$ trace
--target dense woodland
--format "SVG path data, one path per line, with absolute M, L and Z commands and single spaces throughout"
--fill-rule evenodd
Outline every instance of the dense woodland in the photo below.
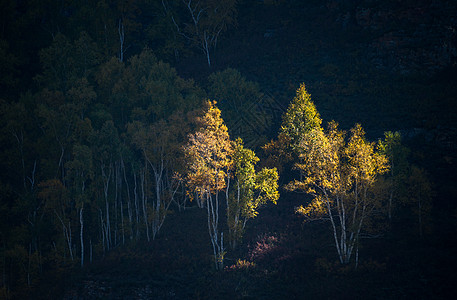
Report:
M 314 1 L 156 0 L 70 1 L 0 0 L 0 279 L 0 299 L 205 299 L 228 298 L 276 299 L 291 298 L 446 298 L 456 291 L 452 276 L 457 265 L 456 254 L 457 213 L 456 164 L 457 132 L 456 119 L 457 7 L 453 1 L 372 1 L 366 0 Z

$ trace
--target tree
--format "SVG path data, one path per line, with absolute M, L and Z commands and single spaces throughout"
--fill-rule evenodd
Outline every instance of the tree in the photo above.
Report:
M 35 77 L 36 80 L 50 90 L 56 90 L 64 93 L 69 90 L 74 82 L 83 78 L 88 78 L 95 66 L 99 63 L 100 55 L 97 46 L 86 32 L 82 32 L 79 38 L 73 42 L 63 34 L 57 34 L 53 39 L 52 44 L 48 47 L 41 50 L 39 54 L 43 72 Z
M 54 179 L 52 180 L 47 180 L 39 184 L 40 191 L 37 196 L 45 202 L 46 207 L 54 217 L 54 223 L 56 227 L 62 226 L 63 242 L 67 246 L 70 257 L 72 261 L 74 260 L 73 247 L 73 233 L 72 224 L 74 220 L 74 216 L 72 207 L 72 203 L 67 189 L 59 180 Z M 65 245 L 64 248 L 64 257 L 66 256 Z
M 215 0 L 206 0 L 200 1 L 184 0 L 174 8 L 177 11 L 183 11 L 179 16 L 183 16 L 182 21 L 177 18 L 178 14 L 172 15 L 172 20 L 178 31 L 181 35 L 197 47 L 202 50 L 205 55 L 209 67 L 211 67 L 211 51 L 216 48 L 218 39 L 221 33 L 226 30 L 231 25 L 235 24 L 237 11 L 236 8 L 237 0 L 225 0 L 221 1 Z M 167 3 L 167 1 L 163 1 L 165 11 L 170 10 L 171 3 Z
M 175 60 L 175 62 L 179 62 L 182 52 L 186 51 L 185 45 L 187 42 L 179 33 L 173 21 L 173 14 L 175 13 L 170 6 L 167 1 L 159 1 L 149 1 L 143 11 L 148 11 L 151 16 L 150 23 L 145 30 L 147 41 L 149 45 L 153 44 L 154 51 L 157 55 L 159 57 L 167 61 Z
M 151 214 L 149 218 L 151 223 L 152 233 L 153 240 L 159 232 L 162 226 L 171 204 L 179 186 L 173 171 L 174 163 L 179 156 L 178 152 L 179 146 L 177 139 L 179 135 L 179 128 L 174 124 L 165 120 L 160 120 L 146 127 L 142 122 L 136 121 L 128 124 L 128 132 L 135 147 L 139 149 L 144 157 L 145 165 L 152 169 L 153 181 L 152 185 L 154 189 L 153 194 L 153 203 L 150 207 Z
M 184 148 L 188 162 L 188 168 L 186 181 L 191 193 L 196 193 L 200 199 L 203 199 L 207 208 L 208 224 L 209 233 L 213 249 L 215 267 L 220 271 L 223 267 L 223 263 L 225 252 L 223 240 L 223 232 L 219 232 L 219 196 L 222 191 L 227 191 L 230 183 L 229 179 L 230 177 L 229 173 L 232 162 L 233 148 L 229 137 L 228 130 L 221 117 L 221 112 L 216 106 L 216 101 L 207 101 L 203 116 L 201 119 L 201 125 L 198 131 L 189 135 L 189 141 Z
M 72 140 L 72 134 L 78 119 L 78 110 L 75 104 L 67 102 L 63 94 L 59 91 L 52 91 L 45 89 L 38 96 L 40 103 L 37 108 L 37 114 L 39 118 L 40 124 L 39 124 L 44 133 L 43 139 L 46 139 L 48 143 L 46 156 L 54 156 L 48 159 L 55 161 L 52 164 L 52 168 L 55 168 L 55 177 L 59 178 L 59 175 L 63 184 L 65 181 L 65 163 L 67 151 L 71 144 Z
M 95 174 L 97 189 L 102 191 L 104 203 L 99 203 L 99 207 L 102 229 L 102 233 L 104 249 L 109 250 L 117 241 L 113 233 L 111 219 L 112 213 L 111 208 L 114 201 L 116 196 L 116 193 L 113 198 L 113 182 L 116 188 L 117 182 L 115 176 L 118 175 L 115 171 L 115 162 L 119 159 L 120 145 L 119 133 L 112 120 L 110 120 L 105 122 L 100 130 L 95 131 L 92 137 L 92 151 L 95 162 L 95 169 L 99 171 Z M 103 210 L 105 210 L 104 219 L 103 216 Z
M 92 180 L 94 174 L 92 152 L 90 148 L 85 145 L 75 144 L 73 147 L 73 160 L 66 162 L 67 174 L 67 179 L 70 195 L 74 199 L 77 212 L 78 217 L 79 215 L 80 231 L 80 246 L 81 254 L 80 259 L 81 267 L 84 266 L 84 222 L 83 213 L 85 204 L 89 201 L 90 194 L 89 196 L 88 182 Z
M 266 144 L 263 148 L 269 156 L 267 160 L 280 170 L 291 161 L 300 162 L 300 156 L 301 150 L 300 143 L 304 136 L 313 130 L 322 131 L 321 124 L 322 120 L 314 104 L 311 99 L 311 95 L 307 91 L 305 85 L 301 84 L 297 90 L 295 96 L 289 105 L 282 117 L 282 122 L 277 139 Z M 302 179 L 302 172 L 300 169 L 300 179 Z
M 408 170 L 410 166 L 408 161 L 409 149 L 401 144 L 401 134 L 398 132 L 391 132 L 389 131 L 384 133 L 384 140 L 380 141 L 378 146 L 380 150 L 389 160 L 390 169 L 387 175 L 387 180 L 389 187 L 388 210 L 388 217 L 391 221 L 394 208 L 394 204 L 400 201 L 393 201 L 397 198 L 405 198 L 402 191 L 408 176 Z
M 272 115 L 262 107 L 267 105 L 266 100 L 260 103 L 263 97 L 258 84 L 247 80 L 239 71 L 228 67 L 226 70 L 211 74 L 208 78 L 210 85 L 208 88 L 208 95 L 214 99 L 218 99 L 218 105 L 222 112 L 222 115 L 232 135 L 236 134 L 241 137 L 246 145 L 253 146 L 258 146 L 259 141 L 265 141 L 265 135 L 267 134 L 268 126 L 271 122 Z
M 433 192 L 431 183 L 427 172 L 423 169 L 411 163 L 409 155 L 411 150 L 401 143 L 401 136 L 399 132 L 385 132 L 385 139 L 379 142 L 379 150 L 389 159 L 390 171 L 385 175 L 389 190 L 388 205 L 388 217 L 390 221 L 393 213 L 398 208 L 398 204 L 409 207 L 417 218 L 418 222 L 418 233 L 421 238 L 424 232 L 424 224 L 431 210 Z
M 241 138 L 238 138 L 233 144 L 234 151 L 233 158 L 233 165 L 235 180 L 230 197 L 227 198 L 227 215 L 229 231 L 229 238 L 232 248 L 236 247 L 237 242 L 241 241 L 247 221 L 252 218 L 258 216 L 258 208 L 262 205 L 270 201 L 274 203 L 279 199 L 278 186 L 278 174 L 276 169 L 263 168 L 260 172 L 256 173 L 255 166 L 259 159 L 252 150 L 244 148 Z
M 304 179 L 294 181 L 288 184 L 287 189 L 292 190 L 301 189 L 314 196 L 312 200 L 308 205 L 298 207 L 297 212 L 305 216 L 308 220 L 317 219 L 326 219 L 330 221 L 334 240 L 340 262 L 344 264 L 349 264 L 355 251 L 357 267 L 359 241 L 369 218 L 374 214 L 381 204 L 375 188 L 377 177 L 388 170 L 387 158 L 378 152 L 374 144 L 366 141 L 362 127 L 358 125 L 351 129 L 349 138 L 345 140 L 345 134 L 338 129 L 336 123 L 331 122 L 326 133 L 319 128 L 312 129 L 303 135 L 299 144 L 301 161 L 294 166 L 303 172 Z
M 423 169 L 413 165 L 411 168 L 409 176 L 407 182 L 406 188 L 408 195 L 407 199 L 408 203 L 412 205 L 412 210 L 417 219 L 418 228 L 419 236 L 423 238 L 424 230 L 424 224 L 428 223 L 426 222 L 432 207 L 432 193 L 433 195 L 432 187 L 427 172 Z
M 301 84 L 299 88 L 296 92 L 296 95 L 289 105 L 287 110 L 284 114 L 282 123 L 279 134 L 285 136 L 289 141 L 292 152 L 298 155 L 300 151 L 300 143 L 304 135 L 315 129 L 317 130 L 321 129 L 321 125 L 322 121 L 318 112 L 314 104 L 311 99 L 311 95 L 307 91 L 305 85 Z

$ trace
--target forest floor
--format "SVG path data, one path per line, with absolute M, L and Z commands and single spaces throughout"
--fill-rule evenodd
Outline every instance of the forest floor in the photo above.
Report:
M 310 299 L 336 298 L 341 299 L 446 299 L 456 291 L 453 273 L 457 265 L 454 255 L 457 250 L 454 240 L 455 229 L 449 228 L 446 221 L 434 226 L 443 226 L 439 236 L 427 235 L 421 239 L 418 235 L 413 220 L 394 222 L 383 237 L 363 241 L 360 250 L 360 264 L 356 271 L 353 265 L 344 267 L 339 264 L 328 223 L 306 223 L 294 213 L 294 208 L 303 202 L 303 194 L 284 194 L 277 206 L 271 205 L 261 210 L 259 217 L 249 222 L 243 244 L 235 251 L 229 250 L 225 260 L 226 268 L 222 271 L 215 271 L 211 255 L 211 246 L 207 230 L 205 210 L 194 206 L 169 216 L 159 237 L 154 241 L 135 248 L 121 246 L 77 276 L 65 289 L 64 299 Z

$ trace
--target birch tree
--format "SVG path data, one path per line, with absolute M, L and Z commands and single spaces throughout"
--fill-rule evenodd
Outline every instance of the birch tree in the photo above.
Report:
M 211 67 L 212 61 L 212 51 L 216 48 L 219 36 L 224 31 L 231 25 L 235 25 L 237 9 L 236 8 L 237 0 L 225 0 L 221 1 L 215 0 L 205 0 L 201 1 L 185 0 L 175 2 L 179 7 L 174 7 L 178 11 L 182 11 L 181 15 L 185 17 L 180 20 L 177 13 L 171 16 L 173 22 L 179 34 L 192 43 L 202 51 L 206 58 L 208 66 Z M 173 8 L 172 4 L 167 1 L 162 1 L 165 12 Z
M 116 242 L 116 240 L 113 241 L 113 235 L 111 217 L 112 215 L 111 208 L 114 201 L 113 197 L 114 189 L 112 182 L 116 183 L 115 176 L 115 163 L 119 158 L 120 141 L 118 132 L 113 122 L 110 120 L 105 122 L 100 130 L 95 131 L 92 137 L 93 154 L 95 163 L 94 168 L 97 172 L 95 176 L 96 180 L 97 189 L 103 191 L 97 194 L 103 194 L 103 204 L 99 203 L 100 222 L 101 224 L 104 249 L 109 250 Z
M 74 260 L 73 245 L 73 239 L 74 235 L 72 225 L 74 218 L 71 200 L 70 200 L 68 191 L 64 185 L 58 180 L 49 180 L 42 182 L 38 185 L 40 189 L 38 197 L 44 200 L 46 208 L 51 213 L 50 217 L 53 217 L 56 228 L 61 226 L 63 238 L 63 247 L 64 257 L 66 257 L 66 249 L 68 249 L 68 253 L 72 261 Z
M 422 238 L 426 229 L 431 229 L 425 225 L 430 225 L 429 223 L 430 213 L 432 209 L 432 198 L 433 194 L 432 185 L 429 179 L 427 172 L 422 168 L 413 165 L 411 167 L 410 174 L 408 178 L 406 188 L 408 195 L 406 199 L 407 203 L 411 206 L 413 214 L 417 217 L 418 230 L 419 236 Z
M 358 125 L 351 129 L 349 138 L 345 139 L 345 134 L 338 129 L 336 122 L 331 122 L 326 132 L 319 128 L 313 129 L 303 135 L 299 144 L 300 150 L 300 162 L 295 164 L 296 168 L 303 172 L 304 179 L 291 182 L 286 187 L 290 190 L 303 190 L 313 196 L 313 200 L 309 204 L 298 207 L 297 212 L 305 216 L 308 220 L 325 219 L 330 221 L 333 237 L 339 260 L 343 264 L 349 264 L 354 254 L 356 267 L 358 263 L 358 252 L 361 235 L 366 228 L 368 219 L 377 211 L 382 203 L 376 192 L 375 186 L 377 178 L 388 170 L 388 162 L 386 157 L 378 152 L 374 144 L 366 141 L 362 127 Z
M 295 96 L 289 105 L 282 117 L 282 121 L 277 140 L 272 141 L 266 144 L 263 148 L 269 155 L 269 163 L 275 165 L 280 171 L 286 165 L 292 161 L 298 162 L 301 160 L 300 155 L 300 143 L 303 136 L 313 130 L 322 130 L 321 126 L 322 122 L 320 115 L 311 99 L 311 96 L 307 90 L 305 85 L 301 84 L 297 90 Z M 300 170 L 300 180 L 304 176 Z
M 232 249 L 236 248 L 237 243 L 241 241 L 247 221 L 257 216 L 259 207 L 268 202 L 276 203 L 279 198 L 278 187 L 278 174 L 276 169 L 264 168 L 258 172 L 255 171 L 255 166 L 259 159 L 252 150 L 244 148 L 242 138 L 238 138 L 233 144 L 234 149 L 233 160 L 233 171 L 235 178 L 231 193 L 227 200 L 227 217 L 229 232 L 229 239 Z
M 395 201 L 400 200 L 405 197 L 403 189 L 406 183 L 408 175 L 408 170 L 410 166 L 408 159 L 410 150 L 401 143 L 401 134 L 398 132 L 389 132 L 384 132 L 384 140 L 380 141 L 378 146 L 380 150 L 389 160 L 390 169 L 386 177 L 389 187 L 388 204 L 387 211 L 388 219 L 391 220 L 394 211 L 396 207 L 394 205 L 401 201 Z
M 230 183 L 229 171 L 231 167 L 232 161 L 233 148 L 229 137 L 228 130 L 221 117 L 221 111 L 215 106 L 216 102 L 212 101 L 208 101 L 201 121 L 201 128 L 196 132 L 189 135 L 189 140 L 187 144 L 184 148 L 188 161 L 186 181 L 191 193 L 195 193 L 202 199 L 204 199 L 207 210 L 207 216 L 208 228 L 213 251 L 215 266 L 217 270 L 222 270 L 223 266 L 225 251 L 223 236 L 223 232 L 220 232 L 219 225 L 220 193 L 228 190 Z
M 153 203 L 149 207 L 151 214 L 149 218 L 152 231 L 153 240 L 159 232 L 162 226 L 173 198 L 176 193 L 178 186 L 173 180 L 173 175 L 172 162 L 176 157 L 176 150 L 177 146 L 176 135 L 173 129 L 172 125 L 162 120 L 145 127 L 143 123 L 136 121 L 128 125 L 128 131 L 131 136 L 133 144 L 140 150 L 144 159 L 145 163 L 152 171 L 153 182 L 152 186 L 154 190 L 152 193 Z
M 75 144 L 73 148 L 73 160 L 66 163 L 66 168 L 68 169 L 67 180 L 69 183 L 69 189 L 71 197 L 74 198 L 77 214 L 79 218 L 80 232 L 80 248 L 81 252 L 80 259 L 81 267 L 84 266 L 84 223 L 84 217 L 83 219 L 85 205 L 89 200 L 88 181 L 93 179 L 93 162 L 91 149 L 85 145 Z

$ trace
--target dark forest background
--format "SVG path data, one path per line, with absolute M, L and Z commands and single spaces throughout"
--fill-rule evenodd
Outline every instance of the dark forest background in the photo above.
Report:
M 456 164 L 457 154 L 457 5 L 455 1 L 433 0 L 236 1 L 76 0 L 0 0 L 0 297 L 7 299 L 204 299 L 227 298 L 265 299 L 340 298 L 447 298 L 455 293 L 457 210 Z M 241 245 L 226 253 L 224 270 L 214 271 L 205 210 L 190 196 L 185 182 L 186 158 L 182 149 L 195 129 L 206 99 L 216 100 L 232 139 L 239 136 L 260 158 L 259 166 L 269 166 L 272 158 L 263 145 L 277 138 L 283 114 L 303 82 L 324 122 L 336 120 L 345 131 L 360 122 L 370 141 L 379 141 L 387 131 L 400 133 L 402 144 L 402 161 L 409 166 L 390 216 L 379 224 L 382 230 L 361 243 L 359 267 L 339 265 L 327 222 L 306 222 L 294 209 L 310 200 L 310 195 L 287 191 L 281 187 L 298 176 L 289 163 L 281 166 L 278 204 L 266 204 L 255 219 L 248 221 Z M 417 208 L 417 197 L 412 195 L 419 190 L 424 191 L 424 206 Z

